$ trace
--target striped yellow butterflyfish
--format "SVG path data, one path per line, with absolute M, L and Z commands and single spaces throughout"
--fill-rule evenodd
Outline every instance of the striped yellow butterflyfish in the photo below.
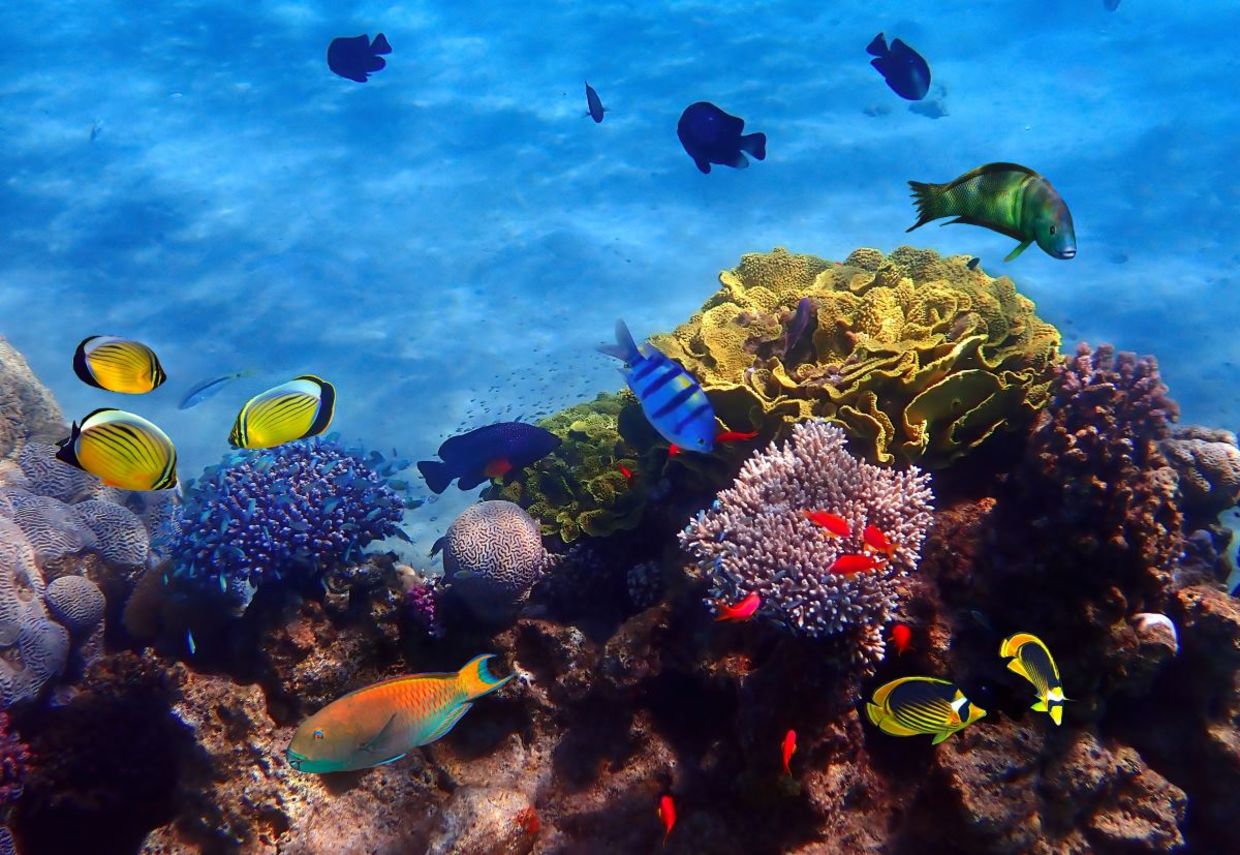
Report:
M 267 390 L 250 399 L 242 408 L 229 435 L 229 442 L 233 447 L 254 449 L 275 447 L 284 443 L 321 434 L 329 427 L 334 414 L 335 390 L 332 384 L 314 375 L 301 375 L 293 380 Z
M 865 708 L 870 721 L 885 733 L 896 736 L 935 735 L 932 744 L 938 744 L 953 734 L 986 715 L 986 711 L 971 703 L 961 690 L 951 682 L 934 677 L 910 676 L 894 680 L 880 687 Z
M 137 341 L 108 335 L 97 335 L 85 338 L 77 347 L 73 360 L 74 371 L 84 383 L 109 391 L 126 394 L 144 394 L 160 386 L 168 378 L 155 352 L 149 347 Z
M 159 427 L 140 416 L 114 408 L 103 408 L 92 411 L 79 424 L 75 422 L 67 439 L 61 441 L 55 456 L 62 461 L 97 476 L 108 486 L 137 491 L 172 489 L 177 485 L 177 454 L 173 442 Z
M 1062 724 L 1063 706 L 1066 699 L 1057 666 L 1049 650 L 1041 639 L 1029 633 L 1017 633 L 1003 640 L 1000 650 L 1000 657 L 1011 657 L 1007 668 L 1026 679 L 1035 687 L 1037 699 L 1032 706 L 1033 710 L 1047 713 L 1057 726 Z

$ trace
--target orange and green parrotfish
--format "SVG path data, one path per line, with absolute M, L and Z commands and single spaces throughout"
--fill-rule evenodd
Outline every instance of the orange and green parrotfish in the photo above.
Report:
M 972 704 L 958 687 L 946 680 L 923 676 L 909 676 L 894 680 L 880 687 L 866 706 L 867 717 L 883 732 L 895 736 L 935 735 L 932 744 L 938 744 L 953 734 L 986 715 L 986 711 Z
M 1037 637 L 1028 633 L 1018 633 L 1003 640 L 1000 650 L 1001 657 L 1012 657 L 1008 663 L 1008 669 L 1028 680 L 1035 687 L 1037 699 L 1032 706 L 1033 710 L 1047 713 L 1057 726 L 1062 724 L 1063 706 L 1066 700 L 1056 663 L 1045 644 Z
M 836 537 L 847 537 L 851 532 L 848 522 L 838 515 L 818 510 L 804 510 L 804 514 L 807 519 L 824 529 L 830 535 Z
M 1066 204 L 1050 182 L 1029 168 L 1017 164 L 1000 162 L 983 165 L 947 183 L 938 184 L 909 181 L 918 210 L 919 220 L 906 231 L 911 231 L 933 220 L 950 216 L 956 218 L 944 224 L 960 223 L 981 226 L 1011 237 L 1021 243 L 1003 260 L 1012 261 L 1034 242 L 1047 254 L 1057 259 L 1072 259 L 1077 252 L 1072 218 Z
M 742 621 L 749 620 L 755 614 L 761 603 L 760 595 L 755 591 L 750 593 L 734 605 L 730 605 L 722 601 L 718 601 L 718 614 L 715 619 L 717 622 L 726 621 Z
M 286 752 L 289 765 L 298 771 L 317 774 L 365 769 L 399 760 L 415 747 L 428 744 L 446 735 L 479 698 L 493 692 L 510 680 L 512 676 L 496 678 L 486 665 L 493 655 L 481 655 L 470 661 L 456 673 L 429 673 L 392 678 L 350 693 L 331 703 L 304 721 L 297 729 Z

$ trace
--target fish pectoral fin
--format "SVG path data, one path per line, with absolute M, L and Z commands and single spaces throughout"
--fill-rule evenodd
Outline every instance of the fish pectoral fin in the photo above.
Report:
M 402 753 L 374 764 L 376 766 L 388 765 L 404 758 L 408 752 L 402 752 Z
M 441 738 L 447 734 L 459 721 L 469 709 L 473 706 L 472 702 L 462 704 L 459 708 L 449 713 L 439 725 L 430 733 L 422 744 L 428 744 Z
M 945 730 L 937 733 L 932 741 L 932 745 L 936 745 L 939 744 L 951 736 L 956 731 L 950 730 Z
M 1019 659 L 1010 659 L 1007 666 L 1009 670 L 1013 672 L 1032 683 L 1033 679 Z
M 374 752 L 379 744 L 383 741 L 384 737 L 392 730 L 396 717 L 396 713 L 393 713 L 382 728 L 372 737 L 359 746 L 360 750 L 367 752 Z
M 1032 244 L 1032 240 L 1021 240 L 1023 241 L 1004 258 L 1004 262 L 1010 262 L 1019 256 L 1026 249 Z

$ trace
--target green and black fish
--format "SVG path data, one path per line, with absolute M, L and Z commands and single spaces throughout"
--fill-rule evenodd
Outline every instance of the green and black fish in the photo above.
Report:
M 1061 259 L 1072 259 L 1076 253 L 1076 242 L 1071 214 L 1061 196 L 1043 176 L 1021 165 L 1010 163 L 991 163 L 977 168 L 944 185 L 909 181 L 918 208 L 919 220 L 906 231 L 911 231 L 933 220 L 949 216 L 956 217 L 948 223 L 963 223 L 985 227 L 1018 240 L 1020 244 L 1003 261 L 1012 261 L 1034 242 L 1050 256 Z

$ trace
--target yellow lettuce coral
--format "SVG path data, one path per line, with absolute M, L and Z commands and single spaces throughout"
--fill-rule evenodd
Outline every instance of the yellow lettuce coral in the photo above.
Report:
M 998 429 L 1025 426 L 1046 402 L 1060 341 L 1057 329 L 1035 317 L 1033 303 L 1017 292 L 1010 278 L 996 279 L 966 265 L 967 257 L 943 258 L 931 251 L 902 247 L 887 256 L 875 249 L 858 249 L 841 264 L 778 249 L 766 254 L 746 254 L 735 269 L 720 273 L 721 287 L 686 324 L 651 341 L 695 375 L 714 401 L 728 401 L 725 423 L 759 426 L 766 435 L 774 420 L 779 434 L 795 421 L 818 416 L 841 425 L 872 460 L 943 467 L 979 445 Z M 804 333 L 809 342 L 796 343 L 795 310 L 804 297 L 814 309 Z

